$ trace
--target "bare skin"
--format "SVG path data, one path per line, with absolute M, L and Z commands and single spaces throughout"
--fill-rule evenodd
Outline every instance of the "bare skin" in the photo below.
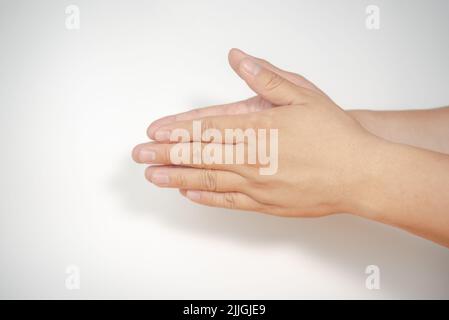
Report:
M 198 204 L 259 212 L 292 217 L 314 217 L 344 212 L 396 226 L 449 247 L 449 154 L 449 125 L 449 108 L 444 108 L 426 111 L 379 112 L 358 110 L 344 111 L 317 87 L 301 76 L 281 70 L 262 60 L 233 49 L 229 55 L 229 64 L 257 95 L 247 100 L 225 105 L 213 106 L 163 118 L 152 123 L 148 129 L 148 135 L 154 142 L 139 144 L 133 151 L 133 157 L 137 162 L 151 164 L 146 173 L 147 179 L 159 187 L 179 188 L 182 194 Z M 171 163 L 169 152 L 173 145 L 168 139 L 169 133 L 178 128 L 192 131 L 192 120 L 201 120 L 204 127 L 223 131 L 228 128 L 275 128 L 279 130 L 279 170 L 275 175 L 262 176 L 256 169 L 260 164 L 251 165 L 221 164 L 178 166 Z
M 406 144 L 413 146 L 443 153 L 449 154 L 449 107 L 424 110 L 387 111 L 353 110 L 347 111 L 369 131 L 381 137 L 394 142 Z

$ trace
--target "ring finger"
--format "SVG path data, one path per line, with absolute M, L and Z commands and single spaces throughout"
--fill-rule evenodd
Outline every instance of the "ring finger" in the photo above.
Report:
M 168 188 L 189 189 L 219 192 L 233 192 L 237 191 L 242 192 L 247 184 L 247 180 L 243 177 L 233 172 L 209 169 L 202 169 L 182 167 L 166 166 L 152 166 L 147 168 L 145 175 L 148 180 L 158 186 Z

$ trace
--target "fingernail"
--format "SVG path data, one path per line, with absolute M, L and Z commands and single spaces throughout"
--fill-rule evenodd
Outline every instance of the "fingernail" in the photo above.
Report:
M 141 149 L 139 153 L 139 158 L 141 162 L 144 162 L 153 161 L 156 159 L 156 155 L 155 151 L 147 149 Z
M 243 55 L 248 55 L 245 51 L 239 48 L 232 48 L 235 50 L 240 51 L 238 52 L 245 54 Z
M 155 136 L 155 140 L 160 141 L 166 141 L 170 140 L 170 131 L 166 130 L 162 130 L 160 131 L 156 131 Z
M 238 48 L 232 48 L 231 50 L 233 53 L 239 60 L 244 58 L 249 55 L 242 50 Z
M 241 67 L 242 67 L 244 71 L 254 76 L 255 76 L 260 72 L 261 68 L 260 66 L 251 59 L 243 59 L 241 63 Z
M 200 191 L 196 191 L 188 190 L 186 193 L 186 197 L 194 201 L 196 201 L 200 200 Z
M 168 184 L 169 182 L 169 176 L 167 174 L 161 173 L 155 173 L 151 176 L 151 180 L 153 183 L 160 184 Z

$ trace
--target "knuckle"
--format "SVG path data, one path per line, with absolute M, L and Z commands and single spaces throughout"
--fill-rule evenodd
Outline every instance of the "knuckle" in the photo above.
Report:
M 202 170 L 201 179 L 201 184 L 206 190 L 211 191 L 217 191 L 217 174 L 215 170 L 205 169 L 206 170 Z
M 274 73 L 270 73 L 270 74 L 265 85 L 265 90 L 269 92 L 269 91 L 273 91 L 280 87 L 284 82 L 284 79 L 278 75 Z
M 171 155 L 171 146 L 166 146 L 166 148 L 165 146 L 163 150 L 164 158 L 164 163 L 170 163 L 172 162 Z
M 265 176 L 257 174 L 251 179 L 250 184 L 251 188 L 253 188 L 257 190 L 265 190 L 267 186 L 267 180 L 266 176 Z
M 225 193 L 223 199 L 223 206 L 227 208 L 232 209 L 236 208 L 236 199 L 234 194 L 232 193 Z
M 183 188 L 183 187 L 187 187 L 188 183 L 187 182 L 186 176 L 182 174 L 177 174 L 175 177 L 176 186 Z

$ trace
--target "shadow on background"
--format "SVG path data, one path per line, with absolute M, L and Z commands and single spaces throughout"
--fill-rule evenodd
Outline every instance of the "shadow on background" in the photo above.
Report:
M 422 290 L 438 297 L 449 296 L 449 250 L 394 228 L 353 216 L 344 214 L 318 218 L 284 218 L 248 212 L 242 212 L 202 206 L 191 203 L 174 190 L 159 189 L 147 182 L 143 176 L 143 167 L 125 159 L 123 169 L 113 182 L 113 186 L 123 199 L 123 204 L 127 213 L 145 216 L 150 223 L 163 223 L 180 232 L 187 232 L 204 235 L 211 238 L 222 237 L 229 241 L 234 241 L 242 245 L 266 247 L 272 245 L 288 246 L 296 251 L 314 255 L 325 264 L 331 264 L 332 268 L 338 269 L 339 273 L 351 277 L 358 274 L 363 284 L 365 278 L 364 269 L 371 264 L 378 265 L 382 270 L 383 297 L 416 297 L 416 291 Z M 447 275 L 435 285 L 435 274 Z

